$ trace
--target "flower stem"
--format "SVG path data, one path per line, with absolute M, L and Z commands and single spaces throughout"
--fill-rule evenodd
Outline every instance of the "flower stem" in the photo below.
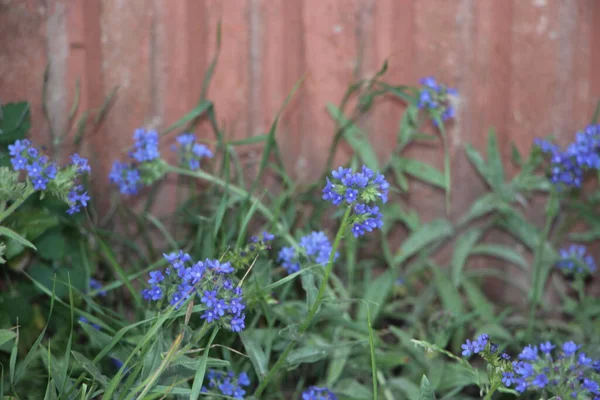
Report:
M 0 214 L 0 223 L 2 222 L 8 217 L 19 207 L 28 199 L 30 195 L 34 193 L 34 191 L 29 188 L 28 189 L 22 197 L 16 200 L 5 210 L 1 213 Z
M 307 315 L 299 328 L 299 335 L 304 334 L 310 325 L 314 317 L 318 310 L 323 298 L 333 266 L 335 255 L 348 224 L 350 215 L 352 208 L 349 206 L 346 210 L 334 241 L 328 263 L 325 269 L 323 278 L 321 282 L 317 296 Z M 259 398 L 271 380 L 282 366 L 290 352 L 295 345 L 295 341 L 290 341 L 278 359 L 257 388 L 254 394 L 255 398 Z
M 536 315 L 537 308 L 541 295 L 541 290 L 543 290 L 543 286 L 540 281 L 544 278 L 542 269 L 547 267 L 542 263 L 544 248 L 551 229 L 555 213 L 551 212 L 546 214 L 546 219 L 543 231 L 539 238 L 539 241 L 534 252 L 534 261 L 532 279 L 533 290 L 531 294 L 527 333 L 527 337 L 531 340 L 533 339 L 534 329 L 534 322 Z

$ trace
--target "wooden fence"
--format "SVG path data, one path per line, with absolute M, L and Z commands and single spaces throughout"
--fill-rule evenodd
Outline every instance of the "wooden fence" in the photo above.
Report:
M 387 81 L 396 84 L 415 84 L 422 75 L 434 75 L 460 92 L 457 117 L 451 129 L 454 205 L 462 210 L 482 189 L 464 155 L 463 147 L 468 141 L 483 149 L 488 126 L 495 126 L 504 156 L 510 157 L 510 141 L 526 152 L 534 137 L 554 133 L 564 142 L 588 122 L 600 93 L 600 2 L 596 0 L 134 0 L 1 0 L 0 5 L 0 101 L 31 101 L 34 136 L 39 143 L 49 143 L 49 131 L 64 132 L 78 79 L 81 87 L 79 112 L 99 107 L 114 87 L 119 86 L 114 103 L 101 129 L 86 141 L 87 154 L 93 157 L 95 187 L 108 185 L 106 177 L 113 159 L 130 143 L 132 131 L 139 126 L 165 128 L 196 105 L 204 75 L 215 52 L 217 24 L 222 19 L 222 50 L 208 97 L 215 101 L 218 120 L 223 123 L 228 137 L 241 139 L 265 132 L 288 92 L 304 74 L 305 81 L 288 109 L 278 135 L 287 164 L 298 180 L 309 180 L 320 174 L 335 127 L 325 108 L 327 102 L 339 103 L 348 85 L 356 78 L 371 76 L 388 59 Z M 378 155 L 385 159 L 395 143 L 402 106 L 383 100 L 360 124 L 369 134 Z M 443 211 L 443 196 L 421 196 L 417 206 L 435 216 Z M 439 149 L 412 149 L 409 154 L 441 166 Z M 47 106 L 50 123 L 43 118 L 42 85 L 47 64 Z

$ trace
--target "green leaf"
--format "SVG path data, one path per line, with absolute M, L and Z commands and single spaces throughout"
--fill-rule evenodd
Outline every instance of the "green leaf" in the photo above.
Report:
M 61 228 L 53 228 L 43 233 L 36 241 L 38 249 L 38 254 L 44 259 L 52 261 L 57 261 L 63 259 L 66 251 L 66 240 Z
M 423 375 L 421 381 L 419 395 L 419 400 L 435 400 L 435 396 L 434 391 L 429 381 L 425 375 Z
M 491 186 L 496 190 L 501 190 L 504 183 L 505 177 L 504 169 L 500 152 L 498 148 L 496 133 L 492 127 L 488 133 L 488 147 L 487 151 L 488 163 L 488 178 Z
M 0 144 L 5 145 L 11 144 L 17 140 L 22 139 L 25 137 L 30 128 L 30 106 L 28 102 L 20 102 L 18 103 L 8 103 L 1 106 L 0 113 Z
M 394 158 L 393 162 L 399 163 L 399 168 L 406 173 L 418 179 L 443 189 L 446 190 L 445 178 L 443 172 L 426 163 L 417 160 L 398 156 Z
M 239 336 L 243 344 L 247 354 L 251 361 L 256 373 L 261 380 L 266 375 L 267 371 L 267 364 L 268 362 L 267 357 L 261 346 L 260 342 L 255 336 L 252 331 L 244 331 L 239 333 Z
M 455 316 L 459 316 L 464 312 L 464 308 L 461 296 L 456 287 L 452 283 L 446 274 L 436 265 L 431 260 L 428 264 L 434 275 L 435 282 L 440 298 L 445 309 L 451 311 Z
M 213 106 L 212 102 L 205 100 L 199 102 L 190 112 L 167 128 L 167 130 L 161 135 L 165 135 L 170 132 L 182 127 L 189 122 L 197 119 L 198 118 Z
M 492 193 L 487 193 L 481 196 L 474 201 L 469 210 L 461 219 L 459 223 L 464 224 L 472 220 L 483 216 L 493 211 L 504 211 L 510 209 L 510 205 L 505 202 L 498 194 L 491 192 Z
M 452 281 L 455 287 L 459 287 L 462 277 L 462 273 L 466 261 L 473 247 L 481 237 L 482 233 L 481 229 L 473 229 L 466 232 L 466 233 L 459 237 L 454 248 L 451 267 Z
M 488 168 L 483 158 L 479 152 L 468 142 L 465 146 L 465 151 L 466 149 L 467 156 L 470 161 L 474 166 L 483 179 L 487 181 L 489 185 L 490 183 L 488 180 Z
M 209 351 L 218 331 L 218 328 L 215 328 L 212 333 L 206 346 L 206 348 L 202 356 L 201 362 L 197 371 L 195 375 L 191 393 L 190 398 L 192 400 L 197 400 L 200 394 L 203 382 L 208 360 Z
M 394 284 L 394 270 L 389 269 L 368 284 L 365 292 L 364 299 L 365 301 L 360 303 L 357 318 L 358 321 L 363 321 L 367 320 L 370 306 L 372 320 L 376 321 L 382 308 L 385 304 L 385 300 L 390 294 Z
M 317 296 L 318 290 L 315 281 L 315 277 L 313 273 L 306 274 L 301 274 L 301 280 L 302 286 L 306 293 L 307 309 L 311 308 Z
M 17 336 L 15 331 L 10 330 L 6 329 L 1 329 L 0 332 L 0 346 L 1 346 L 7 342 L 14 339 Z
M 503 260 L 510 262 L 524 270 L 528 270 L 529 266 L 526 260 L 519 254 L 514 250 L 507 246 L 498 244 L 482 244 L 475 246 L 472 250 L 472 254 L 482 255 L 494 257 Z
M 90 360 L 80 353 L 72 349 L 71 353 L 76 361 L 81 365 L 84 370 L 89 373 L 92 378 L 98 382 L 105 388 L 108 384 L 108 378 L 102 374 L 98 367 Z
M 515 142 L 511 142 L 511 158 L 514 164 L 520 167 L 523 163 L 523 159 L 517 147 L 514 143 Z
M 453 233 L 453 228 L 451 223 L 444 219 L 437 219 L 421 226 L 406 239 L 397 253 L 394 258 L 394 264 L 397 265 L 401 263 L 407 259 L 420 251 L 433 242 L 442 238 L 449 236 Z
M 141 309 L 143 306 L 140 294 L 133 286 L 130 280 L 125 273 L 123 269 L 117 261 L 114 254 L 110 248 L 98 237 L 97 239 L 101 252 L 108 263 L 112 267 L 122 283 L 126 286 L 135 302 Z
M 25 246 L 27 246 L 35 250 L 37 250 L 35 246 L 30 242 L 22 236 L 8 228 L 3 226 L 0 226 L 0 235 L 3 235 L 12 239 Z
M 377 157 L 373 148 L 366 134 L 344 115 L 342 111 L 333 104 L 327 104 L 327 109 L 332 118 L 343 128 L 343 136 L 353 149 L 357 153 L 361 160 L 366 166 L 375 171 L 379 171 L 379 165 Z
M 286 360 L 288 365 L 291 366 L 304 363 L 313 363 L 321 360 L 327 357 L 328 351 L 318 347 L 314 346 L 306 346 L 296 349 L 292 350 L 289 354 Z
M 393 378 L 388 381 L 389 385 L 403 392 L 408 400 L 419 400 L 419 396 L 420 390 L 419 386 L 418 386 L 410 380 L 406 378 Z

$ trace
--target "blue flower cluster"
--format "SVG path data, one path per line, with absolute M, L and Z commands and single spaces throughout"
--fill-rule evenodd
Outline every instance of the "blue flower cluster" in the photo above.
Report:
M 310 261 L 323 266 L 327 265 L 332 251 L 332 246 L 326 234 L 321 231 L 314 231 L 300 238 L 299 244 L 300 250 L 307 256 Z M 279 251 L 278 261 L 282 263 L 282 265 L 289 275 L 300 270 L 299 255 L 294 247 L 288 246 L 290 247 L 284 247 Z M 338 258 L 340 254 L 336 253 L 334 256 L 334 260 Z
M 323 199 L 330 202 L 334 205 L 346 204 L 353 207 L 352 233 L 356 237 L 362 236 L 366 232 L 370 232 L 377 228 L 382 228 L 383 224 L 382 215 L 379 210 L 378 206 L 373 203 L 380 201 L 386 204 L 388 197 L 388 190 L 390 185 L 381 173 L 376 173 L 364 165 L 360 172 L 355 173 L 349 168 L 340 167 L 332 172 L 332 179 L 327 178 L 326 186 L 323 189 Z
M 472 341 L 467 338 L 466 343 L 461 345 L 462 351 L 462 356 L 468 357 L 473 354 L 477 354 L 483 351 L 486 347 L 489 342 L 489 334 L 482 334 Z
M 151 161 L 160 158 L 159 143 L 159 134 L 155 131 L 147 131 L 141 128 L 135 130 L 134 135 L 134 146 L 129 152 L 129 156 L 138 162 Z
M 550 342 L 542 343 L 538 346 L 527 345 L 518 356 L 518 360 L 512 363 L 513 371 L 503 372 L 502 383 L 508 387 L 514 387 L 520 393 L 527 391 L 542 391 L 553 394 L 562 398 L 581 398 L 579 395 L 596 400 L 600 400 L 600 386 L 591 376 L 594 371 L 594 363 L 592 359 L 578 349 L 582 347 L 570 341 L 563 344 L 559 351 L 552 354 L 556 346 Z
M 243 399 L 246 391 L 243 387 L 248 387 L 251 383 L 247 374 L 244 371 L 237 375 L 231 371 L 227 373 L 216 371 L 211 369 L 207 372 L 206 377 L 208 381 L 208 387 L 202 387 L 202 393 L 208 393 L 210 388 L 214 391 L 218 390 L 220 394 L 238 399 Z
M 209 260 L 194 262 L 189 255 L 181 251 L 163 255 L 170 265 L 163 274 L 162 270 L 150 271 L 148 282 L 150 288 L 142 290 L 144 299 L 159 302 L 167 299 L 171 305 L 178 309 L 187 299 L 197 296 L 206 307 L 205 311 L 200 317 L 208 323 L 218 322 L 227 328 L 235 332 L 239 332 L 245 329 L 245 315 L 243 311 L 246 306 L 243 300 L 241 286 L 235 286 L 229 276 L 234 270 L 229 262 L 222 263 L 218 260 Z
M 72 163 L 64 168 L 59 170 L 56 164 L 50 161 L 39 149 L 35 148 L 29 140 L 26 139 L 22 140 L 18 140 L 8 147 L 12 165 L 15 171 L 26 171 L 27 177 L 31 183 L 34 190 L 43 191 L 48 190 L 51 183 L 55 184 L 55 188 L 57 192 L 64 192 L 70 207 L 67 211 L 71 215 L 81 211 L 81 207 L 86 207 L 90 198 L 82 185 L 78 184 L 77 180 L 80 175 L 91 172 L 88 160 L 80 156 L 76 153 L 71 156 Z
M 419 82 L 423 85 L 419 93 L 418 108 L 427 110 L 427 111 L 434 115 L 439 115 L 443 121 L 447 121 L 455 116 L 455 111 L 449 101 L 448 95 L 458 95 L 457 89 L 449 88 L 445 85 L 438 83 L 433 76 L 423 77 Z
M 127 162 L 114 161 L 109 177 L 110 182 L 118 186 L 121 193 L 127 195 L 134 195 L 138 193 L 140 188 L 152 180 L 153 171 L 153 163 L 160 159 L 159 142 L 159 134 L 155 131 L 147 131 L 141 128 L 134 131 L 134 144 L 128 153 L 131 161 Z
M 586 247 L 582 245 L 570 245 L 572 246 L 560 250 L 560 255 L 561 259 L 556 263 L 556 267 L 568 274 L 586 275 L 586 274 L 595 272 L 597 268 L 594 258 L 588 253 Z
M 212 158 L 213 154 L 209 148 L 203 144 L 197 143 L 195 135 L 190 133 L 185 133 L 177 137 L 177 141 L 179 145 L 179 148 L 175 147 L 175 149 L 179 151 L 181 159 L 181 163 L 188 166 L 192 170 L 196 170 L 200 168 L 200 162 L 202 158 Z
M 266 243 L 271 241 L 275 239 L 275 235 L 272 234 L 266 231 L 262 232 L 262 237 L 256 236 L 252 236 L 249 241 L 253 243 L 257 243 L 261 242 Z
M 333 392 L 326 388 L 322 388 L 314 386 L 312 386 L 305 390 L 302 394 L 302 400 L 337 400 L 337 396 Z
M 581 187 L 585 172 L 592 170 L 600 170 L 600 125 L 589 125 L 585 130 L 576 133 L 575 141 L 569 144 L 563 152 L 558 146 L 546 140 L 536 138 L 534 143 L 542 152 L 550 157 L 550 164 L 549 173 L 551 182 L 556 188 L 560 190 L 564 187 L 569 188 L 577 188 Z

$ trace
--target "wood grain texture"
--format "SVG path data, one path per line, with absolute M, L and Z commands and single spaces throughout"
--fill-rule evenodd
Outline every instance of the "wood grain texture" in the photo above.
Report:
M 464 211 L 485 188 L 466 159 L 463 146 L 468 142 L 483 150 L 489 126 L 495 127 L 504 157 L 509 160 L 511 141 L 523 152 L 528 152 L 534 137 L 554 133 L 564 143 L 588 121 L 600 93 L 600 42 L 600 5 L 593 0 L 571 3 L 542 0 L 447 0 L 305 0 L 297 1 L 275 0 L 73 0 L 1 2 L 0 31 L 6 39 L 0 45 L 0 82 L 3 102 L 28 98 L 31 102 L 35 140 L 47 145 L 49 126 L 61 131 L 73 96 L 76 78 L 81 80 L 81 110 L 97 107 L 116 85 L 120 88 L 102 129 L 90 138 L 87 154 L 94 157 L 94 186 L 101 189 L 108 185 L 106 177 L 112 163 L 131 143 L 131 134 L 136 127 L 165 128 L 189 111 L 198 101 L 203 77 L 214 55 L 218 20 L 222 21 L 222 50 L 208 96 L 216 105 L 217 117 L 229 139 L 241 139 L 266 132 L 289 91 L 302 76 L 306 79 L 286 109 L 277 134 L 288 170 L 300 182 L 308 182 L 320 175 L 336 127 L 326 110 L 326 103 L 338 104 L 350 82 L 373 75 L 387 58 L 390 66 L 385 78 L 392 84 L 416 84 L 419 78 L 430 74 L 459 91 L 456 118 L 448 129 L 453 173 L 453 217 Z M 403 105 L 387 97 L 376 102 L 373 112 L 357 122 L 368 133 L 379 157 L 384 161 L 393 152 Z M 416 182 L 408 199 L 428 220 L 445 215 L 442 192 Z M 41 116 L 41 81 L 47 61 L 51 70 L 50 126 Z M 443 167 L 440 146 L 411 146 L 405 154 Z M 336 156 L 336 164 L 347 159 L 350 149 L 344 144 Z M 213 139 L 208 125 L 200 125 L 197 134 L 207 139 Z M 169 156 L 173 134 L 164 142 L 164 153 Z M 260 156 L 250 148 L 248 158 Z

